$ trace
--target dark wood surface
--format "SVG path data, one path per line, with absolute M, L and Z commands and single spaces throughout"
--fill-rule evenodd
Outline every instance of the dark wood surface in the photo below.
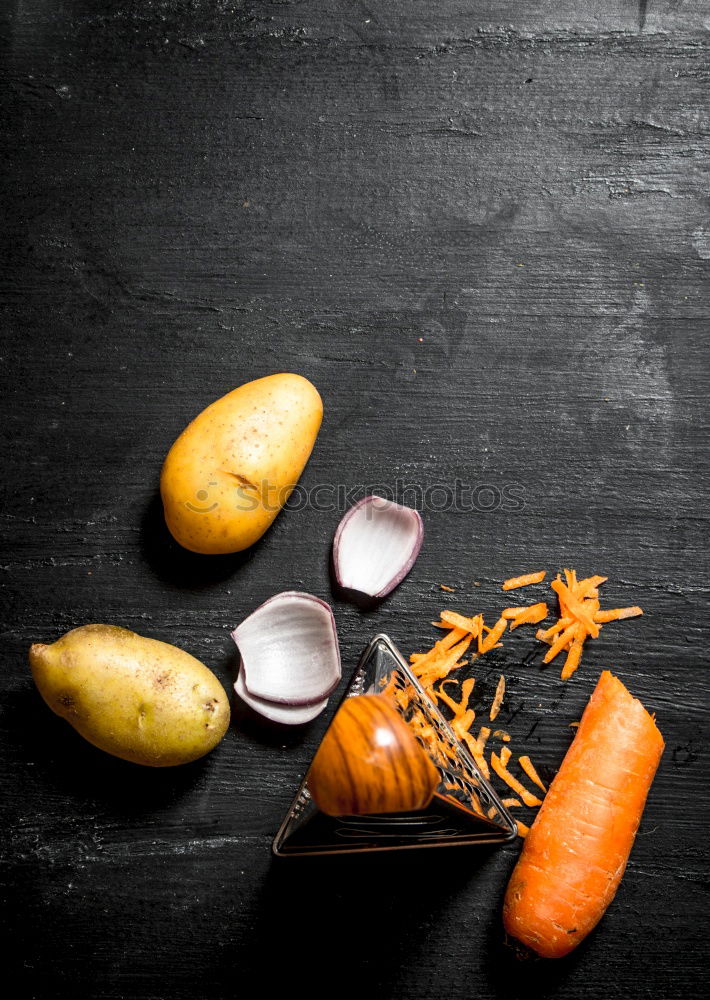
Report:
M 404 3 L 56 0 L 10 0 L 2 6 L 3 347 L 2 780 L 5 978 L 19 977 L 15 997 L 168 1000 L 253 996 L 269 990 L 400 998 L 693 998 L 700 995 L 707 936 L 707 674 L 708 274 L 708 8 L 704 0 Z M 230 683 L 235 662 L 229 630 L 262 600 L 282 588 L 306 589 L 334 601 L 347 675 L 372 634 L 386 630 L 406 654 L 431 642 L 430 621 L 441 606 L 493 615 L 502 606 L 499 582 L 516 571 L 565 566 L 607 574 L 606 605 L 640 603 L 646 616 L 605 629 L 573 681 L 563 686 L 522 629 L 479 671 L 482 697 L 503 670 L 510 688 L 501 720 L 540 763 L 555 768 L 602 667 L 611 666 L 657 716 L 668 745 L 622 888 L 599 928 L 574 955 L 557 963 L 519 961 L 503 941 L 499 904 L 519 847 L 342 860 L 274 862 L 269 845 L 334 707 L 302 732 L 267 729 L 238 709 L 225 742 L 203 763 L 165 772 L 142 770 L 95 752 L 47 710 L 29 681 L 26 648 L 88 621 L 112 622 L 185 647 Z M 207 559 L 182 552 L 166 534 L 157 497 L 159 465 L 176 434 L 204 405 L 244 381 L 279 370 L 311 377 L 325 398 L 325 421 L 303 485 L 473 484 L 482 490 L 477 511 L 424 510 L 426 542 L 411 576 L 382 606 L 364 613 L 331 594 L 327 557 L 339 512 L 287 509 L 261 543 L 243 556 Z M 503 503 L 512 488 L 523 504 Z

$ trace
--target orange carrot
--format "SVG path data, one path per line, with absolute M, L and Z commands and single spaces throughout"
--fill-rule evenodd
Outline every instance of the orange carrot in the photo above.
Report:
M 546 571 L 539 571 L 507 579 L 502 585 L 502 590 L 507 591 L 542 582 L 546 575 Z
M 604 670 L 588 705 L 572 744 L 532 826 L 508 886 L 504 904 L 504 924 L 507 932 L 544 957 L 561 957 L 573 950 L 599 922 L 619 886 L 639 824 L 646 799 L 664 747 L 662 736 L 647 711 L 610 672 Z

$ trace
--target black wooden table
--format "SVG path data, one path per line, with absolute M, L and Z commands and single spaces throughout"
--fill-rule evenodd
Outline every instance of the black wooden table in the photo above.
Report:
M 2 779 L 5 978 L 19 977 L 13 997 L 169 1000 L 254 996 L 308 984 L 310 993 L 394 998 L 693 998 L 699 996 L 707 932 L 707 675 L 708 269 L 708 9 L 706 0 L 409 2 L 182 0 L 6 0 L 2 10 L 3 343 Z M 171 771 L 142 770 L 96 752 L 46 709 L 29 680 L 26 648 L 86 622 L 112 622 L 185 647 L 231 684 L 235 661 L 229 630 L 263 599 L 284 588 L 306 589 L 334 602 L 347 674 L 371 635 L 386 630 L 406 653 L 428 646 L 440 607 L 496 615 L 502 579 L 519 571 L 567 566 L 608 576 L 606 606 L 641 604 L 645 617 L 606 628 L 566 686 L 521 628 L 478 672 L 482 697 L 504 671 L 510 689 L 500 720 L 541 765 L 556 768 L 602 667 L 611 666 L 656 715 L 668 744 L 624 882 L 602 925 L 574 955 L 557 963 L 519 961 L 503 941 L 499 904 L 519 846 L 334 860 L 274 861 L 270 842 L 336 704 L 302 732 L 267 729 L 239 708 L 225 742 L 204 762 Z M 204 405 L 246 380 L 282 370 L 312 378 L 325 399 L 325 422 L 302 485 L 426 489 L 425 545 L 412 574 L 387 602 L 365 613 L 332 595 L 327 552 L 340 511 L 292 505 L 254 549 L 237 558 L 200 558 L 180 550 L 166 534 L 156 493 L 160 464 L 175 435 Z M 431 487 L 471 486 L 472 506 Z

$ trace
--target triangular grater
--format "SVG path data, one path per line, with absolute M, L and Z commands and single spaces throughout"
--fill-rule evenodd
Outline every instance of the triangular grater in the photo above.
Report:
M 317 855 L 443 846 L 500 843 L 513 839 L 517 832 L 515 823 L 466 750 L 426 693 L 389 637 L 382 634 L 375 637 L 365 650 L 346 692 L 345 698 L 378 693 L 388 684 L 408 694 L 401 702 L 400 712 L 406 720 L 419 711 L 436 734 L 436 755 L 427 749 L 440 774 L 440 781 L 430 805 L 420 811 L 361 816 L 328 816 L 317 808 L 308 789 L 307 773 L 272 844 L 276 856 Z

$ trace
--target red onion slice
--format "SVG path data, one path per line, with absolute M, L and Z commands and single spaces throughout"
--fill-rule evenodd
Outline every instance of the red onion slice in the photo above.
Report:
M 244 681 L 244 672 L 242 667 L 239 672 L 234 688 L 238 697 L 256 712 L 272 722 L 289 725 L 301 725 L 311 721 L 327 706 L 328 698 L 312 705 L 296 706 L 291 706 L 253 697 L 247 690 Z
M 411 569 L 419 553 L 423 539 L 423 523 L 418 511 L 377 496 L 368 496 L 359 501 L 343 517 L 336 532 L 333 545 L 333 557 L 336 580 L 341 587 L 375 598 L 384 597 L 398 585 Z
M 340 654 L 334 617 L 329 605 L 313 595 L 290 591 L 277 594 L 259 607 L 233 631 L 232 636 L 241 653 L 245 690 L 254 698 L 284 705 L 297 706 L 315 705 L 327 698 L 337 685 L 341 676 Z

